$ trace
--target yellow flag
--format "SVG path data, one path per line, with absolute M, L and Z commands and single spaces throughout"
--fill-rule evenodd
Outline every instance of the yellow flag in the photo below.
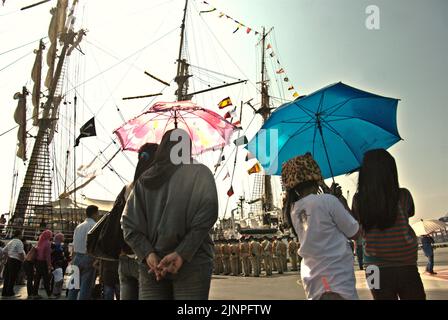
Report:
M 220 109 L 222 109 L 228 106 L 231 106 L 232 104 L 230 97 L 228 97 L 224 99 L 218 103 L 219 110 Z
M 294 92 L 293 97 L 296 98 L 300 95 L 296 92 Z
M 261 170 L 260 164 L 257 162 L 255 165 L 248 170 L 248 174 L 251 175 L 249 174 L 259 173 Z

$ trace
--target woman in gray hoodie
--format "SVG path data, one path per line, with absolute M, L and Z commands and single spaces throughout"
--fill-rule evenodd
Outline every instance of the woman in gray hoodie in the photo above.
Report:
M 193 163 L 191 156 L 191 141 L 187 133 L 179 128 L 166 132 L 157 151 L 152 167 L 141 176 L 128 199 L 122 218 L 122 226 L 125 240 L 136 254 L 141 262 L 140 275 L 140 293 L 138 297 L 142 300 L 187 299 L 203 300 L 208 298 L 213 265 L 213 243 L 209 233 L 218 218 L 218 201 L 215 181 L 212 173 L 205 165 Z

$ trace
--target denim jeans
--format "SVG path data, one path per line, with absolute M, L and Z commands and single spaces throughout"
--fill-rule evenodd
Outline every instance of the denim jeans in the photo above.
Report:
M 129 257 L 125 255 L 119 257 L 119 270 L 118 268 L 120 283 L 120 296 L 121 300 L 139 300 L 139 264 L 138 260 Z
M 118 284 L 114 286 L 103 285 L 103 300 L 114 300 L 114 297 L 116 297 L 116 300 L 120 300 L 120 285 Z
M 96 278 L 96 271 L 93 266 L 94 258 L 90 256 L 83 254 L 75 253 L 74 259 L 71 263 L 79 268 L 80 282 L 80 289 L 70 289 L 68 295 L 68 300 L 90 300 L 92 297 L 92 293 Z
M 213 268 L 213 261 L 208 262 L 210 263 L 194 264 L 185 263 L 176 275 L 169 275 L 160 281 L 156 281 L 154 274 L 148 272 L 148 266 L 141 264 L 140 269 L 140 283 L 139 300 L 208 300 L 211 279 Z
M 426 270 L 427 272 L 431 273 L 435 272 L 433 271 L 434 265 L 434 255 L 429 255 L 431 256 L 427 256 L 428 260 L 427 267 L 426 265 Z

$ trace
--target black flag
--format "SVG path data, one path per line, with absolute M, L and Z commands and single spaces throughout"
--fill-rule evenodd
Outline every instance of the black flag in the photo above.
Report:
M 83 125 L 80 129 L 80 135 L 76 138 L 75 147 L 79 145 L 79 142 L 81 138 L 96 136 L 96 131 L 94 117 L 93 117 Z

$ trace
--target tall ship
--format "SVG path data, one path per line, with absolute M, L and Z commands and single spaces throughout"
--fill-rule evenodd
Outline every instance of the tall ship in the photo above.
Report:
M 22 229 L 25 238 L 34 240 L 43 229 L 48 228 L 56 232 L 63 232 L 69 240 L 76 225 L 83 221 L 85 208 L 89 205 L 97 205 L 103 214 L 112 208 L 115 197 L 113 190 L 107 197 L 89 197 L 93 190 L 107 189 L 109 180 L 114 179 L 115 191 L 130 181 L 130 173 L 125 177 L 124 171 L 132 172 L 135 161 L 116 135 L 109 135 L 118 125 L 108 126 L 106 117 L 99 117 L 100 110 L 92 110 L 83 94 L 83 88 L 94 78 L 101 76 L 139 54 L 144 50 L 137 51 L 109 66 L 101 68 L 98 74 L 88 77 L 80 71 L 84 60 L 89 58 L 89 48 L 93 46 L 107 52 L 89 39 L 89 31 L 75 18 L 83 1 L 58 0 L 50 11 L 48 35 L 36 42 L 30 81 L 14 95 L 17 105 L 14 115 L 17 131 L 17 144 L 10 205 L 6 236 L 16 229 Z M 283 231 L 281 212 L 282 186 L 279 178 L 264 174 L 262 167 L 245 148 L 247 137 L 254 134 L 277 106 L 298 97 L 278 57 L 273 28 L 251 28 L 205 1 L 185 0 L 182 7 L 181 25 L 155 39 L 152 44 L 178 31 L 180 36 L 175 62 L 175 74 L 169 82 L 162 79 L 167 75 L 145 70 L 141 75 L 152 82 L 151 93 L 123 97 L 115 106 L 123 125 L 139 114 L 134 111 L 124 115 L 121 104 L 145 105 L 142 111 L 150 111 L 154 101 L 191 101 L 215 112 L 236 128 L 226 143 L 196 155 L 197 159 L 207 165 L 215 175 L 220 195 L 220 218 L 213 231 L 215 238 L 233 238 L 248 234 L 276 234 Z M 237 28 L 232 33 L 250 39 L 250 48 L 255 45 L 258 62 L 253 65 L 255 77 L 247 77 L 208 24 L 214 20 L 223 19 Z M 207 33 L 222 49 L 224 58 L 233 68 L 231 72 L 223 72 L 218 59 L 211 47 L 197 46 L 200 23 L 208 28 Z M 107 131 L 109 136 L 94 138 L 101 142 L 98 153 L 89 149 L 83 138 L 97 136 L 98 131 Z M 32 11 L 39 6 L 48 6 L 50 1 L 41 1 L 20 9 Z M 150 61 L 155 70 L 159 70 L 158 61 Z M 271 95 L 272 87 L 276 87 L 277 92 Z M 218 70 L 213 69 L 213 64 L 218 65 Z M 98 183 L 102 178 L 107 183 Z M 202 41 L 208 45 L 211 40 Z M 107 101 L 98 108 L 103 108 Z

